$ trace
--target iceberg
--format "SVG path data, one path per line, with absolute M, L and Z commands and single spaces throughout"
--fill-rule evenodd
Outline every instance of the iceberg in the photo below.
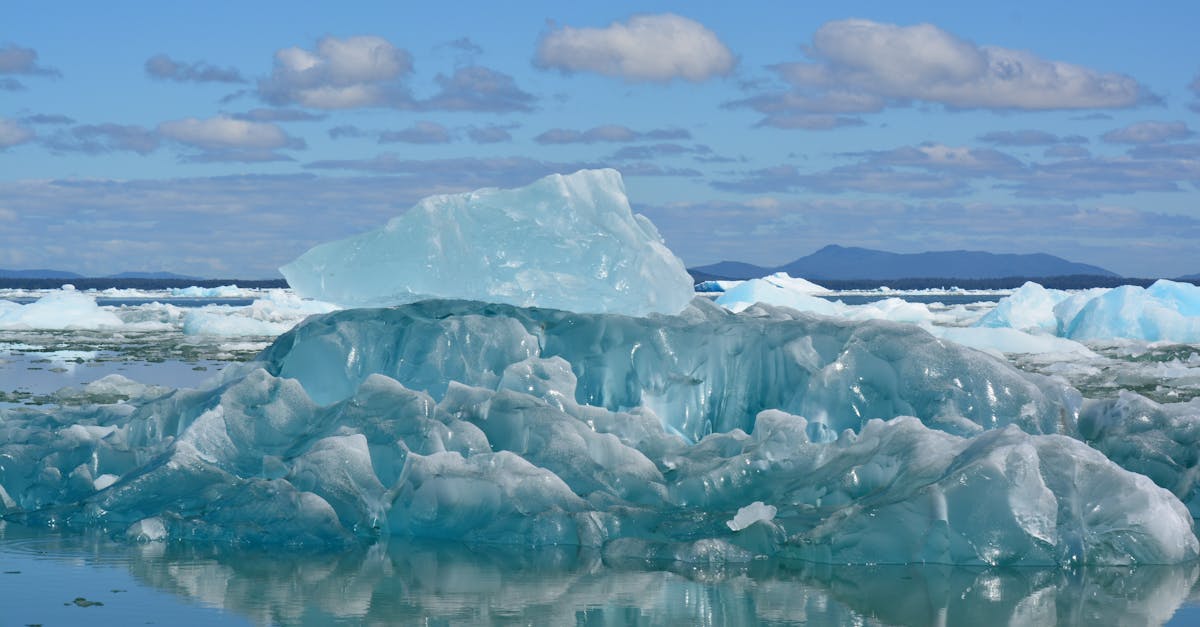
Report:
M 668 429 L 694 443 L 710 433 L 753 429 L 754 416 L 763 409 L 780 409 L 805 416 L 834 432 L 859 428 L 870 419 L 912 414 L 940 429 L 965 435 L 1014 423 L 1030 433 L 1073 433 L 1079 394 L 1038 375 L 1025 374 L 994 357 L 935 338 L 919 327 L 880 321 L 853 322 L 760 305 L 736 316 L 700 297 L 679 315 L 641 318 L 457 301 L 426 301 L 398 308 L 350 310 L 311 318 L 280 338 L 259 357 L 272 375 L 298 380 L 315 402 L 329 404 L 351 397 L 370 374 L 382 374 L 441 400 L 451 382 L 494 388 L 510 368 L 529 359 L 562 358 L 577 384 L 566 399 L 615 411 L 639 407 L 654 412 Z
M 384 310 L 345 310 L 310 318 L 215 388 L 155 395 L 116 379 L 125 402 L 44 410 L 0 410 L 0 513 L 8 520 L 70 528 L 99 527 L 135 541 L 181 540 L 246 544 L 340 546 L 387 536 L 535 546 L 591 546 L 614 559 L 634 556 L 711 564 L 751 561 L 756 556 L 782 555 L 829 563 L 943 563 L 993 565 L 1040 565 L 1181 563 L 1198 556 L 1191 516 L 1175 496 L 1074 439 L 1072 393 L 975 351 L 941 343 L 917 328 L 876 321 L 857 325 L 761 307 L 737 316 L 700 299 L 679 316 L 636 318 L 459 301 L 430 301 Z
M 92 330 L 122 326 L 123 322 L 116 314 L 96 304 L 95 297 L 76 291 L 73 286 L 65 285 L 62 289 L 48 293 L 31 303 L 23 305 L 0 299 L 0 330 L 25 329 L 50 330 L 84 329 Z
M 1002 299 L 995 308 L 975 324 L 980 327 L 1010 327 L 1022 330 L 1052 334 L 1078 341 L 1101 341 L 1119 339 L 1189 343 L 1200 343 L 1200 286 L 1160 279 L 1147 288 L 1129 285 L 1108 289 L 1095 289 L 1077 293 L 1049 290 L 1035 283 L 1027 283 L 1011 295 Z
M 653 313 L 678 314 L 694 296 L 693 283 L 682 262 L 666 247 L 651 221 L 631 211 L 620 174 L 614 170 L 583 170 L 569 175 L 551 175 L 518 190 L 482 189 L 470 193 L 429 197 L 375 231 L 319 245 L 279 270 L 299 295 L 348 307 L 387 306 L 434 298 L 456 298 L 599 313 L 621 313 L 637 316 Z

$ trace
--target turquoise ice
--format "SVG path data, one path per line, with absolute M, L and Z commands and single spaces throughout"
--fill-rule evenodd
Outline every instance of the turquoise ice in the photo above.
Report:
M 302 296 L 346 306 L 386 306 L 434 298 L 459 298 L 587 312 L 637 314 L 680 312 L 693 297 L 693 284 L 683 264 L 665 245 L 651 221 L 631 211 L 620 174 L 614 170 L 584 170 L 568 175 L 551 175 L 518 190 L 483 189 L 468 193 L 428 197 L 380 229 L 317 246 L 281 269 L 293 289 Z

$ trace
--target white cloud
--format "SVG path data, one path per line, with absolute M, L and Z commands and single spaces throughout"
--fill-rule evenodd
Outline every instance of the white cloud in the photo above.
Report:
M 1188 138 L 1194 134 L 1188 127 L 1186 123 L 1181 121 L 1170 122 L 1152 121 L 1145 121 L 1110 131 L 1102 135 L 1102 139 L 1112 143 L 1145 144 Z
M 259 94 L 268 102 L 278 105 L 295 104 L 322 109 L 339 109 L 388 105 L 398 100 L 408 100 L 408 94 L 399 81 L 413 70 L 410 53 L 377 36 L 355 36 L 346 38 L 326 37 L 319 40 L 314 51 L 293 47 L 280 50 L 275 54 L 275 65 L 271 75 L 258 83 Z
M 35 133 L 31 130 L 13 121 L 2 118 L 0 118 L 0 150 L 23 143 L 27 142 L 35 137 Z
M 979 46 L 930 24 L 903 26 L 856 19 L 825 23 L 813 36 L 813 50 L 818 64 L 786 65 L 780 68 L 782 76 L 796 84 L 837 84 L 892 98 L 922 100 L 962 108 L 1031 109 L 1029 110 L 1126 107 L 1140 103 L 1145 93 L 1133 78 L 1115 73 L 1104 73 L 1069 63 L 1043 59 L 1030 52 L 994 46 Z
M 615 22 L 604 28 L 575 28 L 567 25 L 553 30 L 541 36 L 534 61 L 538 67 L 569 72 L 585 71 L 623 78 L 629 81 L 647 81 L 666 82 L 677 78 L 697 82 L 729 74 L 737 63 L 735 57 L 715 33 L 696 21 L 677 15 L 667 13 L 655 15 L 635 15 L 626 22 Z
M 869 113 L 918 101 L 939 104 L 955 109 L 1044 110 L 1133 107 L 1156 98 L 1132 77 L 1064 62 L 1044 59 L 1031 52 L 995 46 L 981 46 L 929 24 L 902 26 L 859 19 L 827 22 L 817 30 L 807 51 L 810 61 L 779 64 L 771 67 L 791 89 L 784 91 L 769 92 L 731 103 L 727 106 L 752 108 L 766 115 L 761 124 L 788 128 L 812 126 L 788 122 L 814 114 Z
M 187 145 L 206 150 L 245 149 L 272 150 L 296 145 L 296 141 L 275 124 L 242 120 L 223 116 L 205 119 L 189 118 L 161 123 L 158 127 L 158 132 L 163 136 Z

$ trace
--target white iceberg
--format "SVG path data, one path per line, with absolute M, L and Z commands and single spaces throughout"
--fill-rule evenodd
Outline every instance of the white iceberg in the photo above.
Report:
M 981 327 L 1010 327 L 1023 330 L 1052 334 L 1078 341 L 1101 341 L 1119 339 L 1189 343 L 1200 343 L 1200 287 L 1187 283 L 1160 280 L 1147 288 L 1129 285 L 1110 289 L 1096 289 L 1075 293 L 1046 289 L 1036 283 L 1027 283 L 1011 295 L 1002 299 L 995 308 L 975 324 Z
M 0 329 L 34 329 L 38 330 L 97 329 L 119 327 L 123 324 L 122 320 L 108 308 L 97 305 L 95 297 L 78 292 L 72 286 L 64 286 L 63 289 L 50 292 L 40 297 L 37 301 L 24 305 L 0 299 Z
M 428 197 L 380 229 L 313 248 L 280 270 L 297 294 L 345 306 L 387 306 L 434 298 L 457 298 L 590 312 L 635 315 L 680 312 L 694 296 L 692 281 L 680 260 L 666 247 L 651 221 L 631 211 L 620 174 L 614 170 L 585 170 L 568 175 L 551 175 L 518 190 L 483 189 L 468 193 Z

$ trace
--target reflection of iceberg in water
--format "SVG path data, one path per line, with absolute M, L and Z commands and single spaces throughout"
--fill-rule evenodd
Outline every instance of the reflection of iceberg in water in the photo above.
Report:
M 606 561 L 595 551 L 572 548 L 536 549 L 394 542 L 337 554 L 303 552 L 288 554 L 192 547 L 176 544 L 118 545 L 93 537 L 41 535 L 26 550 L 45 551 L 55 559 L 119 564 L 148 587 L 243 616 L 257 624 L 323 625 L 341 621 L 359 624 L 396 624 L 421 620 L 436 624 L 617 624 L 916 625 L 1161 624 L 1175 612 L 1196 583 L 1198 565 L 1086 569 L 973 569 L 947 566 L 833 567 L 774 560 L 740 565 L 702 566 L 668 565 L 669 571 L 638 561 Z

